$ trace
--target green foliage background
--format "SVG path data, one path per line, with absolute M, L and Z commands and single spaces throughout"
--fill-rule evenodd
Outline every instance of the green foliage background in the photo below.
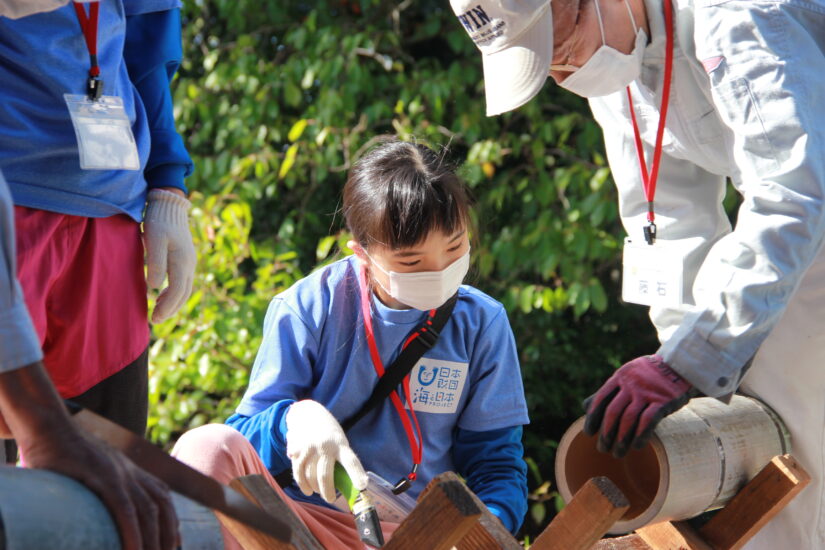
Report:
M 262 320 L 270 298 L 316 267 L 348 252 L 337 207 L 348 167 L 383 133 L 446 147 L 477 198 L 478 242 L 473 251 L 474 270 L 469 282 L 502 301 L 508 309 L 519 348 L 531 419 L 525 435 L 526 455 L 531 468 L 531 509 L 522 534 L 534 537 L 552 516 L 558 503 L 552 482 L 554 449 L 565 428 L 582 413 L 580 402 L 615 368 L 631 357 L 654 350 L 655 338 L 642 308 L 619 304 L 617 291 L 622 230 L 617 219 L 616 196 L 604 155 L 601 133 L 582 100 L 551 85 L 517 112 L 494 118 L 485 118 L 480 57 L 444 0 L 390 2 L 338 0 L 298 1 L 184 0 L 184 62 L 174 85 L 176 118 L 198 168 L 188 182 L 193 199 L 192 227 L 199 255 L 198 274 L 193 295 L 180 315 L 155 329 L 151 352 L 150 437 L 167 447 L 184 431 L 210 421 L 224 421 L 243 394 L 261 336 Z

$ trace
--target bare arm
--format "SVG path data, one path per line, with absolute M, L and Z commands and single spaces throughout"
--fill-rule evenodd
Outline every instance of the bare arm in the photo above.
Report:
M 10 432 L 15 438 L 29 467 L 47 469 L 72 477 L 85 485 L 99 497 L 108 508 L 118 527 L 124 550 L 173 549 L 178 539 L 177 521 L 167 487 L 161 482 L 138 468 L 125 457 L 101 441 L 86 435 L 75 428 L 41 362 L 37 362 L 18 369 L 0 373 L 0 412 Z

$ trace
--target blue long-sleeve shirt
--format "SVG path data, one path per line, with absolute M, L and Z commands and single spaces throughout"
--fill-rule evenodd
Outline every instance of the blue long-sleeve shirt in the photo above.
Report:
M 523 460 L 522 425 L 498 430 L 480 431 L 456 429 L 453 440 L 452 455 L 456 470 L 466 481 L 468 485 L 493 514 L 497 516 L 508 530 L 515 533 L 521 525 L 527 510 L 526 465 Z M 241 432 L 253 445 L 272 474 L 276 475 L 290 468 L 291 464 L 286 455 L 286 412 L 294 400 L 282 400 L 258 414 L 250 417 L 235 413 L 226 423 Z M 293 497 L 324 506 L 325 502 L 314 496 L 309 499 L 294 489 L 289 492 Z
M 75 134 L 63 94 L 84 94 L 90 61 L 87 47 L 72 3 L 51 12 L 29 16 L 16 20 L 0 19 L 0 125 L 0 167 L 6 176 L 15 204 L 74 215 L 97 217 L 126 214 L 138 221 L 142 219 L 147 189 L 155 187 L 175 187 L 184 190 L 183 178 L 192 171 L 192 163 L 181 138 L 175 131 L 169 84 L 181 60 L 181 46 L 179 0 L 101 0 L 98 30 L 98 57 L 105 94 L 120 97 L 131 122 L 141 164 L 141 170 L 81 170 Z
M 518 529 L 526 511 L 526 466 L 522 458 L 521 426 L 528 421 L 514 339 L 502 305 L 476 289 L 462 285 L 458 301 L 435 346 L 425 354 L 410 373 L 411 408 L 415 409 L 423 440 L 423 460 L 410 493 L 414 498 L 433 476 L 450 469 L 466 477 L 470 487 L 511 532 Z M 235 414 L 226 422 L 244 434 L 255 447 L 266 466 L 274 475 L 291 467 L 286 454 L 286 410 L 298 399 L 313 399 L 323 405 L 341 422 L 362 407 L 377 379 L 365 338 L 360 306 L 356 258 L 351 256 L 314 273 L 272 300 L 265 322 L 264 337 L 247 391 Z M 387 398 L 347 432 L 349 441 L 365 468 L 392 482 L 409 472 L 411 464 L 410 446 L 395 409 Z M 377 346 L 385 366 L 396 358 L 407 335 L 423 321 L 424 311 L 389 309 L 373 296 L 371 310 Z M 295 499 L 324 504 L 318 495 L 307 498 L 294 486 L 285 489 Z

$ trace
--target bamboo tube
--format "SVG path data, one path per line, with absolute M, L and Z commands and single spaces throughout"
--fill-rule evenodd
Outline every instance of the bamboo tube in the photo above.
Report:
M 780 418 L 765 405 L 755 399 L 735 395 L 728 406 L 712 398 L 695 398 L 685 407 L 660 422 L 649 445 L 640 450 L 631 450 L 622 460 L 596 450 L 596 437 L 588 437 L 582 432 L 584 417 L 577 420 L 562 437 L 556 456 L 556 478 L 560 493 L 566 502 L 590 477 L 607 476 L 628 498 L 631 507 L 609 531 L 612 535 L 627 533 L 651 523 L 689 519 L 705 511 L 721 507 L 729 500 L 775 456 L 790 452 L 790 435 Z

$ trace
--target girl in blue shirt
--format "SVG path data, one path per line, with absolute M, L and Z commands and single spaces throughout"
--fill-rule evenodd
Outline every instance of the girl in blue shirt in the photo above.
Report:
M 367 486 L 367 469 L 392 482 L 400 478 L 412 483 L 408 492 L 415 498 L 433 477 L 445 471 L 456 471 L 507 529 L 516 533 L 526 512 L 526 472 L 521 441 L 522 427 L 528 420 L 514 338 L 503 306 L 476 288 L 461 284 L 469 266 L 470 199 L 465 186 L 438 155 L 424 145 L 393 141 L 373 149 L 355 165 L 344 188 L 343 213 L 353 238 L 349 245 L 355 254 L 316 271 L 273 299 L 266 315 L 263 339 L 245 395 L 228 424 L 247 437 L 266 469 L 275 476 L 291 468 L 295 482 L 284 489 L 294 500 L 325 506 L 334 500 L 333 467 L 339 461 L 359 490 Z M 429 314 L 457 294 L 455 305 L 434 346 L 426 351 L 394 393 L 373 408 L 345 433 L 339 423 L 359 412 L 384 369 L 392 363 Z

